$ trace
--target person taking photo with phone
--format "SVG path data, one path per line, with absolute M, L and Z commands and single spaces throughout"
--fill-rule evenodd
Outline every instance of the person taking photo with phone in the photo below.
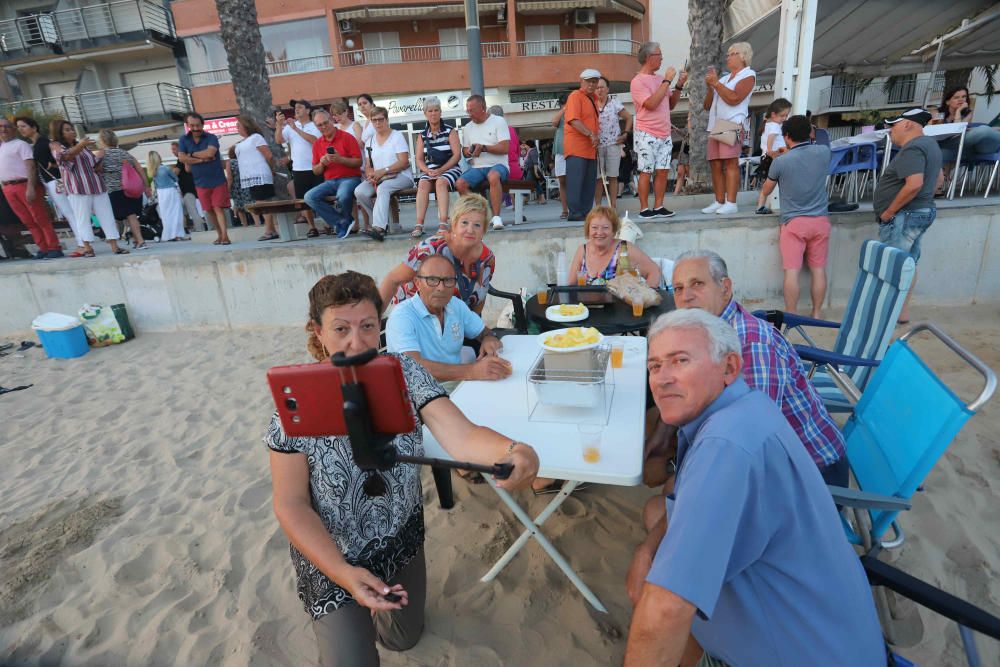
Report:
M 386 493 L 371 497 L 362 490 L 368 474 L 355 465 L 349 436 L 293 437 L 286 435 L 276 412 L 263 439 L 269 450 L 275 515 L 289 540 L 299 596 L 312 619 L 321 666 L 371 667 L 380 664 L 376 641 L 393 652 L 409 649 L 418 642 L 425 624 L 426 577 L 424 546 L 425 532 L 419 466 L 401 463 L 381 473 Z M 513 463 L 512 475 L 496 484 L 507 491 L 529 485 L 538 471 L 538 456 L 529 445 L 515 441 L 490 429 L 472 424 L 450 400 L 445 391 L 417 361 L 406 355 L 393 355 L 401 364 L 411 407 L 416 418 L 412 432 L 397 435 L 391 444 L 400 454 L 423 455 L 422 430 L 424 424 L 454 458 L 484 464 Z M 339 352 L 352 357 L 379 346 L 381 298 L 372 277 L 350 271 L 321 278 L 309 292 L 308 352 L 319 361 Z

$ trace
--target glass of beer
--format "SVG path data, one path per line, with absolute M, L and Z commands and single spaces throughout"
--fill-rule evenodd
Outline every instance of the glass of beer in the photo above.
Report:
M 624 345 L 620 343 L 614 343 L 611 348 L 611 360 L 612 368 L 619 369 L 621 368 L 623 363 Z
M 601 455 L 601 442 L 603 429 L 603 425 L 599 424 L 590 424 L 582 423 L 578 425 L 578 430 L 580 435 L 581 449 L 583 460 L 588 463 L 596 463 L 600 461 Z
M 585 286 L 587 283 L 588 274 L 584 271 L 577 272 L 577 286 Z
M 537 293 L 537 300 L 540 305 L 546 305 L 548 300 L 548 287 L 544 287 L 539 289 Z
M 633 317 L 638 318 L 643 315 L 644 307 L 643 303 L 640 301 L 632 303 L 632 311 Z

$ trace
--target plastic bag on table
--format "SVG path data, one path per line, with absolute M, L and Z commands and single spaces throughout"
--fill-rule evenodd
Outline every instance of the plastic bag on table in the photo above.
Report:
M 646 285 L 643 279 L 634 275 L 618 276 L 607 282 L 607 288 L 617 297 L 630 304 L 641 303 L 646 308 L 658 305 L 663 301 L 661 295 L 655 290 Z

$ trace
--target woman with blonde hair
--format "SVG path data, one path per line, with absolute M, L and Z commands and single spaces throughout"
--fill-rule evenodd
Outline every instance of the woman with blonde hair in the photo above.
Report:
M 384 304 L 397 303 L 417 294 L 417 288 L 414 281 L 421 263 L 429 256 L 439 254 L 451 260 L 455 267 L 458 280 L 454 293 L 477 313 L 482 313 L 491 280 L 495 271 L 496 259 L 493 253 L 483 242 L 490 213 L 490 206 L 485 198 L 477 194 L 467 194 L 458 198 L 451 209 L 450 227 L 447 231 L 431 237 L 411 248 L 406 260 L 390 271 L 383 280 L 379 289 Z
M 634 244 L 629 244 L 628 241 L 616 239 L 622 225 L 615 209 L 608 206 L 596 206 L 587 214 L 583 230 L 586 242 L 577 249 L 570 266 L 570 277 L 574 278 L 580 273 L 585 273 L 587 285 L 601 285 L 616 277 L 622 253 L 627 253 L 632 268 L 638 271 L 651 287 L 656 288 L 660 287 L 661 273 L 659 266 Z
M 162 223 L 161 242 L 166 241 L 191 240 L 185 234 L 183 209 L 178 177 L 174 170 L 162 164 L 162 159 L 158 152 L 150 151 L 147 156 L 146 171 L 156 190 L 157 208 Z
M 99 133 L 99 141 L 103 151 L 103 158 L 101 162 L 101 173 L 111 202 L 115 220 L 119 222 L 126 221 L 131 231 L 133 249 L 142 250 L 151 248 L 142 237 L 138 217 L 142 213 L 143 203 L 141 194 L 137 199 L 125 194 L 123 183 L 123 170 L 126 162 L 142 178 L 143 170 L 137 160 L 128 152 L 118 147 L 119 141 L 116 134 L 111 129 L 102 129 Z M 147 181 L 145 187 L 145 195 L 150 198 L 152 193 Z

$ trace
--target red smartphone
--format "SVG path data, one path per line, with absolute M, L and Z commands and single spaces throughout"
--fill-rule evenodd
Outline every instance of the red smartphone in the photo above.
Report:
M 379 356 L 364 365 L 339 368 L 332 365 L 329 360 L 317 363 L 274 367 L 268 370 L 267 378 L 284 431 L 290 436 L 324 436 L 348 434 L 343 412 L 342 382 L 358 382 L 363 386 L 375 432 L 385 434 L 409 433 L 416 426 L 401 366 L 398 360 L 390 356 Z

